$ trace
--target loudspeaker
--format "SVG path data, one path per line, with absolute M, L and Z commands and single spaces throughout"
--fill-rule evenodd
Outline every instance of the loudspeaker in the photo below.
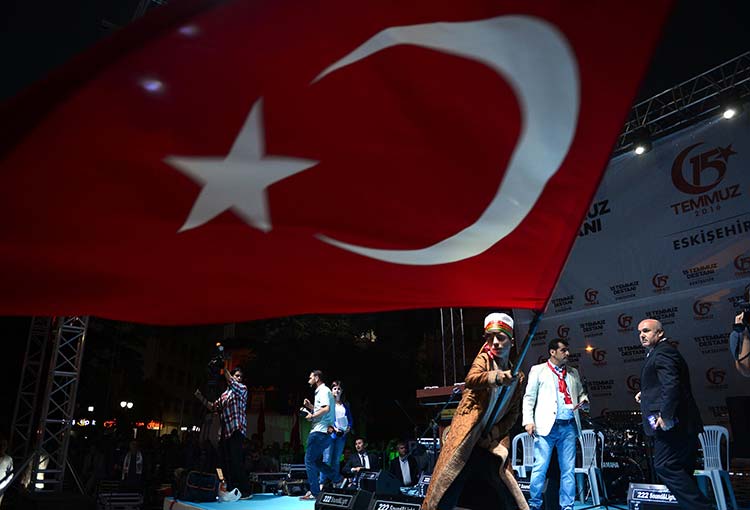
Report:
M 337 489 L 333 488 L 319 493 L 315 503 L 315 510 L 367 510 L 373 497 L 373 493 L 366 490 L 351 491 L 343 489 Z
M 385 495 L 375 494 L 367 510 L 420 510 L 424 497 L 419 497 L 409 496 L 401 494 L 393 495 Z
M 745 458 L 750 457 L 750 436 L 746 433 L 750 428 L 750 396 L 738 396 L 736 397 L 728 397 L 726 401 L 729 414 L 730 423 L 732 434 L 732 456 Z
M 400 494 L 400 480 L 389 472 L 384 470 L 377 472 L 365 472 L 360 475 L 359 482 L 359 487 L 367 491 L 380 494 Z
M 280 486 L 283 493 L 288 496 L 301 496 L 305 494 L 309 489 L 309 485 L 306 481 L 302 480 L 285 480 L 281 482 Z
M 668 508 L 679 508 L 679 505 L 675 497 L 665 485 L 655 484 L 630 483 L 628 491 L 627 501 L 629 510 L 664 510 Z

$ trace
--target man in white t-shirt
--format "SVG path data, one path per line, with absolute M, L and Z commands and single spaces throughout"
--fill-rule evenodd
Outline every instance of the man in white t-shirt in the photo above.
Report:
M 303 404 L 306 414 L 305 418 L 312 423 L 312 428 L 308 437 L 305 455 L 305 465 L 311 490 L 299 499 L 306 500 L 315 500 L 320 491 L 321 487 L 315 482 L 319 480 L 322 474 L 324 479 L 330 480 L 333 484 L 341 481 L 343 477 L 338 470 L 331 467 L 323 461 L 323 453 L 331 444 L 332 439 L 328 431 L 329 427 L 335 424 L 335 400 L 333 394 L 325 384 L 320 370 L 313 370 L 310 374 L 308 382 L 315 391 L 314 404 L 305 398 Z

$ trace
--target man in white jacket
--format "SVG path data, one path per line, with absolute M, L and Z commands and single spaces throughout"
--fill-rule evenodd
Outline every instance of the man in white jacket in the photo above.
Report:
M 533 366 L 529 372 L 526 390 L 523 400 L 523 426 L 529 434 L 534 435 L 534 462 L 530 482 L 529 508 L 539 510 L 542 505 L 542 492 L 553 448 L 557 446 L 559 466 L 561 471 L 559 503 L 562 510 L 572 510 L 575 498 L 575 471 L 576 442 L 581 430 L 580 418 L 578 409 L 584 405 L 588 405 L 588 398 L 583 389 L 577 369 L 567 366 L 569 351 L 567 339 L 553 339 L 548 344 L 549 358 L 546 362 Z

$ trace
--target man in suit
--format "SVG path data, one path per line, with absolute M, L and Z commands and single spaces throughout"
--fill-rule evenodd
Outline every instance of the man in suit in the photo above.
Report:
M 732 331 L 729 338 L 729 350 L 738 372 L 745 377 L 750 377 L 750 312 L 744 310 L 736 315 Z M 742 300 L 746 306 L 750 299 L 750 285 L 745 287 Z
M 360 437 L 355 440 L 355 453 L 351 454 L 343 469 L 343 475 L 349 478 L 354 477 L 362 471 L 378 471 L 380 466 L 378 458 L 373 454 L 367 452 L 367 444 L 364 438 Z
M 588 398 L 581 384 L 578 372 L 575 368 L 567 366 L 569 354 L 568 342 L 563 339 L 552 339 L 548 345 L 549 359 L 544 363 L 533 366 L 530 371 L 522 405 L 523 415 L 522 423 L 527 433 L 535 436 L 534 445 L 534 463 L 531 474 L 529 508 L 537 510 L 541 509 L 544 483 L 553 448 L 557 448 L 561 475 L 560 482 L 559 503 L 562 510 L 572 510 L 575 498 L 575 472 L 576 443 L 581 430 L 579 407 L 588 404 Z
M 408 452 L 408 444 L 404 441 L 398 441 L 397 448 L 399 456 L 391 460 L 389 468 L 390 473 L 400 480 L 401 487 L 412 486 L 418 482 L 418 470 L 416 460 L 411 456 L 407 456 Z
M 635 395 L 635 400 L 640 404 L 644 432 L 654 438 L 654 467 L 659 478 L 676 498 L 681 507 L 693 510 L 709 510 L 713 507 L 701 492 L 692 476 L 699 442 L 697 435 L 703 428 L 701 417 L 691 390 L 688 367 L 683 357 L 667 340 L 661 324 L 658 320 L 647 319 L 640 322 L 638 328 L 641 345 L 647 349 L 647 356 L 641 372 L 641 391 Z

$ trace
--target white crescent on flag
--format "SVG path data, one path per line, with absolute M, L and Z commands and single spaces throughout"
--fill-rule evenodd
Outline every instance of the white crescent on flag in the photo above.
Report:
M 433 265 L 455 262 L 478 255 L 512 232 L 530 212 L 550 178 L 556 173 L 563 161 L 574 138 L 579 110 L 579 83 L 576 59 L 565 38 L 555 27 L 538 18 L 526 16 L 502 16 L 473 22 L 433 23 L 391 28 L 381 31 L 355 50 L 322 72 L 314 81 L 318 81 L 333 72 L 389 47 L 405 44 L 411 44 L 475 60 L 488 66 L 506 79 L 515 93 L 520 104 L 522 117 L 521 134 L 505 174 L 494 198 L 476 222 L 454 235 L 426 248 L 409 250 L 376 249 L 346 243 L 324 235 L 317 235 L 322 240 L 343 249 L 382 261 L 408 265 Z

